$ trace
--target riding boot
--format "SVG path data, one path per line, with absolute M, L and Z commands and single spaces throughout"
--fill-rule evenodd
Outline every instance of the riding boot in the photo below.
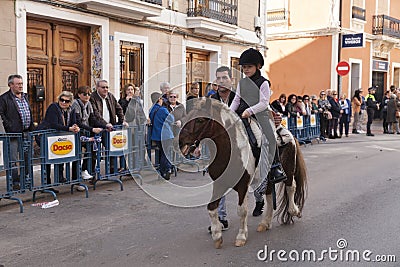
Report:
M 271 182 L 274 184 L 285 180 L 287 179 L 287 177 L 283 169 L 282 165 L 280 161 L 279 155 L 279 151 L 278 146 L 275 151 L 275 155 L 273 164 L 272 164 L 269 177 Z

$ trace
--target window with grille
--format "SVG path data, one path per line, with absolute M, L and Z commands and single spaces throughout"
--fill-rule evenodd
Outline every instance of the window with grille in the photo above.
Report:
M 239 58 L 233 57 L 231 58 L 230 67 L 232 71 L 233 88 L 236 88 L 238 83 L 242 77 L 242 72 L 239 63 Z
M 44 103 L 45 102 L 41 101 L 40 102 L 36 100 L 36 86 L 41 85 L 45 85 L 44 83 L 44 79 L 43 68 L 28 68 L 27 73 L 27 84 L 28 98 L 29 102 L 32 112 L 33 121 L 36 123 L 40 123 L 41 120 L 43 116 Z
M 140 87 L 143 91 L 142 86 L 144 78 L 144 58 L 143 54 L 144 52 L 144 48 L 143 44 L 125 41 L 121 41 L 120 44 L 120 87 L 121 97 L 123 97 L 123 89 L 126 84 L 131 83 L 138 87 Z M 141 92 L 142 97 L 144 92 Z

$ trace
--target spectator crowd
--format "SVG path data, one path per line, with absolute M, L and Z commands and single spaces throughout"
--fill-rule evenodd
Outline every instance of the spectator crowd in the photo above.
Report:
M 197 82 L 192 82 L 185 100 L 185 106 L 179 98 L 179 93 L 177 89 L 171 89 L 168 82 L 159 83 L 161 93 L 155 92 L 151 94 L 152 106 L 147 116 L 143 109 L 143 100 L 140 94 L 140 88 L 130 83 L 126 84 L 122 91 L 122 96 L 118 102 L 116 98 L 109 90 L 108 81 L 99 79 L 96 83 L 96 90 L 92 91 L 88 85 L 79 87 L 75 96 L 70 91 L 63 91 L 47 109 L 44 118 L 36 129 L 41 130 L 52 129 L 76 133 L 83 129 L 90 132 L 92 136 L 102 134 L 106 131 L 112 131 L 115 125 L 129 125 L 134 126 L 148 123 L 152 125 L 150 135 L 151 139 L 160 150 L 160 166 L 159 171 L 162 177 L 168 180 L 172 171 L 172 167 L 163 148 L 177 135 L 185 120 L 186 114 L 191 111 L 195 102 L 200 96 L 201 83 Z M 350 97 L 342 92 L 339 96 L 337 90 L 329 89 L 320 91 L 319 96 L 311 95 L 282 94 L 275 100 L 270 103 L 271 108 L 276 114 L 290 118 L 305 117 L 315 114 L 319 117 L 320 125 L 320 139 L 333 139 L 347 137 L 351 134 L 360 134 L 364 133 L 368 136 L 374 136 L 371 130 L 371 123 L 378 112 L 382 122 L 383 134 L 400 134 L 399 120 L 400 114 L 400 89 L 392 86 L 385 93 L 380 104 L 375 98 L 376 87 L 368 87 L 368 92 L 360 88 Z M 21 133 L 26 136 L 28 132 L 35 129 L 33 124 L 32 113 L 27 96 L 23 91 L 23 80 L 21 75 L 10 75 L 8 79 L 9 90 L 0 96 L 0 114 L 2 122 L 2 127 L 6 133 Z M 217 69 L 216 80 L 208 84 L 205 92 L 207 97 L 211 97 L 229 105 L 235 96 L 230 78 L 220 76 L 226 73 L 232 73 L 228 67 L 223 66 Z M 83 161 L 81 175 L 83 179 L 93 179 L 96 156 L 93 160 L 89 165 L 87 159 Z M 11 145 L 11 160 L 16 162 L 18 158 L 17 148 L 18 144 L 12 140 Z M 19 176 L 17 171 L 13 171 L 13 189 L 19 190 Z M 63 175 L 63 166 L 57 166 L 58 178 L 60 182 L 66 181 Z M 47 182 L 51 184 L 50 171 L 50 164 L 47 168 Z M 72 176 L 76 178 L 77 172 L 73 165 Z M 117 167 L 112 164 L 111 172 L 115 171 Z M 85 188 L 78 187 L 78 191 Z

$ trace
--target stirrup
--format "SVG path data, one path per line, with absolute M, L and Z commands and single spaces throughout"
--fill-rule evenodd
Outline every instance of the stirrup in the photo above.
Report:
M 272 166 L 271 169 L 269 177 L 270 178 L 269 181 L 273 184 L 274 184 L 288 180 L 287 179 L 287 177 L 283 169 L 281 164 L 279 163 Z M 273 174 L 276 169 L 280 172 L 279 176 L 277 176 L 273 175 Z

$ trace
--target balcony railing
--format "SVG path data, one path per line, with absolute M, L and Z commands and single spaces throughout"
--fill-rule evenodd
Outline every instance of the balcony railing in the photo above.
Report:
M 237 14 L 238 10 L 237 1 L 239 0 L 188 0 L 188 9 L 187 13 L 188 17 L 197 17 L 201 16 L 221 21 L 230 24 L 237 25 Z
M 352 18 L 359 19 L 365 21 L 366 19 L 365 13 L 365 9 L 355 6 L 352 6 Z
M 283 21 L 288 20 L 288 11 L 284 9 L 277 9 L 275 10 L 268 10 L 267 13 L 267 20 L 268 22 Z
M 400 38 L 400 20 L 391 17 L 386 15 L 376 15 L 374 16 L 373 17 L 373 24 L 372 33 L 375 35 L 386 35 L 388 36 Z
M 156 4 L 161 6 L 162 4 L 162 0 L 141 0 L 141 1 L 149 3 Z

